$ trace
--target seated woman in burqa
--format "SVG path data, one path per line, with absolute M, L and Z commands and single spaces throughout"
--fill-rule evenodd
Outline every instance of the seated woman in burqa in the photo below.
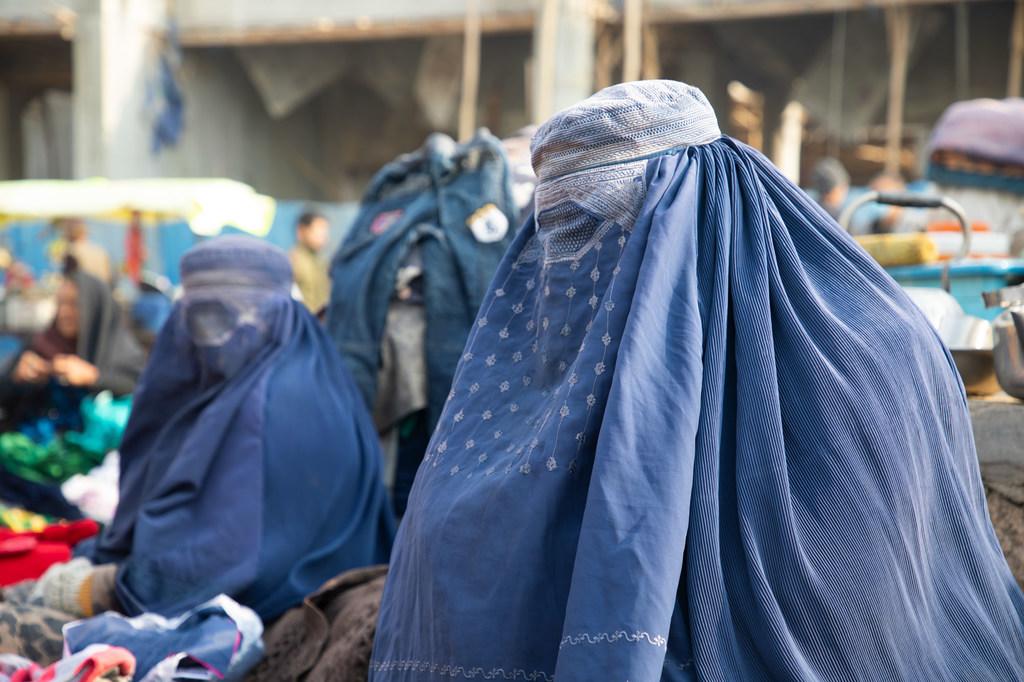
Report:
M 0 431 L 31 427 L 39 419 L 51 420 L 55 430 L 78 427 L 78 406 L 83 396 L 108 389 L 116 395 L 131 394 L 145 363 L 144 352 L 132 333 L 107 284 L 78 269 L 74 261 L 69 259 L 57 295 L 57 312 L 53 323 L 43 332 L 35 336 L 12 364 L 9 372 L 0 382 Z
M 721 135 L 714 113 L 701 91 L 674 81 L 616 85 L 553 117 L 535 135 L 536 210 L 508 251 L 479 313 L 441 417 L 417 476 L 396 544 L 380 612 L 370 676 L 375 682 L 494 679 L 572 682 L 906 680 L 1024 680 L 1024 603 L 988 519 L 964 391 L 948 351 L 903 291 L 830 217 L 753 149 Z
M 293 277 L 287 256 L 278 248 L 249 237 L 224 237 L 202 243 L 187 252 L 180 263 L 184 293 L 158 337 L 135 394 L 135 406 L 121 446 L 120 502 L 115 518 L 80 558 L 43 576 L 33 590 L 46 607 L 72 616 L 112 609 L 131 615 L 150 611 L 167 616 L 182 613 L 222 593 L 257 612 L 266 621 L 272 620 L 331 578 L 348 569 L 387 562 L 395 527 L 381 479 L 379 444 L 368 412 L 330 339 L 307 309 L 290 295 Z

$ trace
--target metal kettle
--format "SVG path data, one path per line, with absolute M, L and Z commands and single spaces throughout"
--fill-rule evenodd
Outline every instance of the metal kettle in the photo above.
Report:
M 984 294 L 986 303 L 989 307 L 1000 306 L 1005 309 L 993 322 L 995 368 L 998 381 L 1002 389 L 1008 394 L 1024 401 L 1024 286 L 1015 286 Z

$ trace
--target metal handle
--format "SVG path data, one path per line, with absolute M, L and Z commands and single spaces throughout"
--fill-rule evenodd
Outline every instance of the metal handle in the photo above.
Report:
M 970 254 L 972 237 L 972 232 L 963 208 L 958 202 L 946 197 L 937 197 L 904 193 L 882 193 L 871 191 L 855 199 L 842 213 L 839 220 L 840 226 L 848 233 L 853 215 L 861 208 L 870 203 L 916 208 L 943 208 L 954 214 L 960 225 L 963 234 L 963 238 L 960 250 L 953 260 L 959 261 L 965 258 Z
M 1017 285 L 998 289 L 998 290 L 983 292 L 982 295 L 986 308 L 1008 307 L 1024 302 L 1024 285 Z

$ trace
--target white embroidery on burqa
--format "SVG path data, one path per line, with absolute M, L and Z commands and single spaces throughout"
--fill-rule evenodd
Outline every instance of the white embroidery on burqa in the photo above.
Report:
M 615 340 L 611 335 L 615 281 L 631 230 L 644 198 L 642 179 L 645 161 L 614 169 L 587 171 L 554 181 L 538 195 L 537 235 L 531 239 L 486 301 L 470 333 L 462 361 L 456 371 L 452 392 L 425 458 L 435 468 L 448 458 L 445 473 L 470 477 L 477 468 L 489 477 L 497 472 L 530 476 L 536 473 L 579 472 L 580 458 L 587 449 L 598 395 L 605 393 Z M 521 393 L 538 389 L 540 405 L 535 399 L 521 421 L 527 430 L 509 437 L 484 425 L 498 414 L 514 415 L 521 409 L 518 401 L 508 399 L 515 383 Z M 589 336 L 598 328 L 601 354 L 586 367 L 578 366 Z M 465 444 L 476 442 L 482 436 L 494 445 L 485 453 L 471 453 L 468 444 L 454 451 L 447 445 L 453 438 Z M 511 333 L 520 317 L 529 336 L 517 340 Z M 463 378 L 471 365 L 476 367 L 477 380 L 467 386 Z M 589 280 L 590 292 L 579 290 Z M 467 419 L 470 411 L 481 419 Z M 560 462 L 558 452 L 570 460 Z M 508 375 L 521 366 L 525 371 Z M 588 268 L 580 272 L 584 258 Z M 572 445 L 562 445 L 567 437 Z

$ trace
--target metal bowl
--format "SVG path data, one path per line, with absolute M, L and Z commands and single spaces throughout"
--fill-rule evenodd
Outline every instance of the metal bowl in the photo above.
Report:
M 957 301 L 949 294 L 939 289 L 905 288 L 906 292 L 938 332 L 941 339 L 950 350 L 967 392 L 973 395 L 987 395 L 999 392 L 1000 386 L 996 375 L 993 327 L 987 320 L 965 314 Z

